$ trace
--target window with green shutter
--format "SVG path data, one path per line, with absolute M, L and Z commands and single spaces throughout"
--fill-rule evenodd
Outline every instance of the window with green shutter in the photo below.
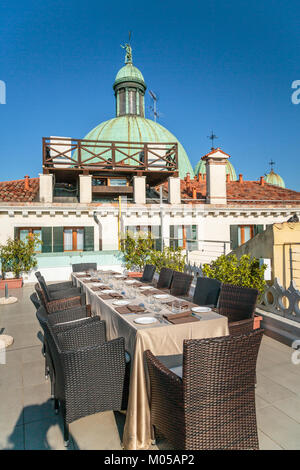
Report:
M 53 252 L 62 252 L 64 251 L 63 234 L 64 228 L 62 227 L 53 227 Z
M 42 227 L 41 232 L 42 230 L 42 252 L 44 253 L 48 253 L 52 252 L 52 227 Z
M 84 227 L 84 251 L 94 251 L 94 227 Z
M 231 225 L 230 228 L 230 246 L 231 250 L 233 250 L 238 247 L 238 225 Z

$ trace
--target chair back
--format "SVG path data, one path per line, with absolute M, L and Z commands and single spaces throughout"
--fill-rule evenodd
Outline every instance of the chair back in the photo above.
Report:
M 30 299 L 34 305 L 36 309 L 40 309 L 39 308 L 41 305 L 41 303 L 36 293 L 35 292 L 30 295 Z
M 36 271 L 35 274 L 36 278 L 39 280 L 40 277 L 42 276 L 40 271 Z
M 198 277 L 196 284 L 193 298 L 193 302 L 201 306 L 210 305 L 216 306 L 218 301 L 221 286 L 221 282 L 217 280 L 204 277 Z
M 46 284 L 46 283 L 45 279 L 41 276 L 38 280 L 40 286 L 42 290 L 47 301 L 48 303 L 51 300 L 50 293 Z
M 170 289 L 170 294 L 176 296 L 187 296 L 189 292 L 191 284 L 193 279 L 193 275 L 188 274 L 180 272 L 174 271 L 173 277 Z
M 154 274 L 156 270 L 156 266 L 154 265 L 146 264 L 146 266 L 145 266 L 141 280 L 145 282 L 152 282 Z
M 184 340 L 183 349 L 183 404 L 185 411 L 185 433 L 186 449 L 258 449 L 258 441 L 256 420 L 255 397 L 256 364 L 263 333 L 263 329 L 258 329 L 244 335 L 220 337 L 196 340 Z
M 171 285 L 173 276 L 174 270 L 173 270 L 169 268 L 163 267 L 160 272 L 158 281 L 157 286 L 157 288 L 164 288 L 169 289 Z
M 82 272 L 90 270 L 97 270 L 97 263 L 80 263 L 76 264 L 72 264 L 72 271 L 75 272 Z
M 39 283 L 36 283 L 35 286 L 35 290 L 39 299 L 41 306 L 43 306 L 47 311 L 47 304 L 48 302 L 42 289 L 41 288 Z
M 226 284 L 222 284 L 220 292 L 218 307 L 219 313 L 227 317 L 229 322 L 233 322 L 243 320 L 250 318 L 254 315 L 258 294 L 258 289 L 249 288 Z

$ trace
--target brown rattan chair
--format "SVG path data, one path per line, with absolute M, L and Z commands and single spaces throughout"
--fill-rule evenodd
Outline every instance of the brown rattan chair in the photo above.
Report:
M 35 284 L 35 289 L 41 303 L 45 308 L 48 313 L 53 313 L 62 310 L 71 309 L 69 308 L 81 306 L 86 304 L 86 294 L 84 293 L 80 294 L 76 294 L 72 297 L 48 301 L 46 297 L 44 292 L 38 283 Z
M 257 329 L 243 335 L 193 340 L 185 340 L 183 347 L 183 359 L 182 378 L 170 370 L 149 351 L 145 351 L 150 379 L 151 397 L 151 422 L 154 439 L 156 431 L 159 435 L 163 435 L 178 450 L 213 450 L 230 449 L 235 450 L 258 449 L 258 441 L 255 402 L 255 376 L 257 356 L 262 337 L 263 330 Z
M 96 271 L 97 269 L 97 263 L 78 263 L 76 264 L 72 264 L 72 271 L 75 272 L 82 272 L 90 270 L 92 270 Z
M 63 281 L 61 282 L 48 285 L 47 286 L 47 287 L 50 292 L 50 293 L 63 290 L 69 289 L 73 287 L 74 287 L 73 282 L 71 281 Z M 45 279 L 44 278 L 40 272 L 41 271 L 38 271 L 34 273 L 38 281 L 41 279 Z
M 146 265 L 144 269 L 142 277 L 141 276 L 140 281 L 149 283 L 152 282 L 156 270 L 156 266 L 155 265 L 147 264 Z
M 205 305 L 216 307 L 218 300 L 221 286 L 221 282 L 215 279 L 208 278 L 204 277 L 198 277 L 195 288 L 193 299 L 193 303 L 202 306 L 207 306 Z
M 173 276 L 173 277 L 170 289 L 170 294 L 176 296 L 188 296 L 191 284 L 193 279 L 193 275 L 190 275 L 185 273 L 174 271 Z
M 228 318 L 229 334 L 239 334 L 244 333 L 253 329 L 254 314 L 255 310 L 258 293 L 258 289 L 249 288 L 226 284 L 222 284 L 219 297 L 218 308 L 218 313 L 225 316 Z
M 174 270 L 170 269 L 171 268 L 162 267 L 160 272 L 159 277 L 157 284 L 157 288 L 167 289 L 171 289 L 170 288 L 172 281 Z

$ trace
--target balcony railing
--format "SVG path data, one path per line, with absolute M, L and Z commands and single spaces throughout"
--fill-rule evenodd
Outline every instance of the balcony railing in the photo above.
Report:
M 151 171 L 160 172 L 174 172 L 178 171 L 178 143 L 151 143 L 129 142 L 104 141 L 82 140 L 67 138 L 49 137 L 43 139 L 43 166 L 44 170 L 55 169 L 106 171 L 117 170 L 121 172 L 140 171 L 147 172 Z

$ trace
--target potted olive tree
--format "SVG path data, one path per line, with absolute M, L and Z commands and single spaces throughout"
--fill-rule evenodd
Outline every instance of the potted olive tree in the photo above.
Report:
M 0 281 L 0 289 L 4 289 L 6 283 L 9 288 L 21 288 L 23 283 L 22 273 L 27 273 L 37 265 L 37 261 L 35 257 L 35 247 L 36 243 L 41 243 L 39 237 L 35 235 L 31 236 L 28 236 L 26 241 L 9 238 L 6 243 L 0 246 L 0 258 L 1 262 L 2 278 Z M 12 272 L 13 278 L 6 275 Z

